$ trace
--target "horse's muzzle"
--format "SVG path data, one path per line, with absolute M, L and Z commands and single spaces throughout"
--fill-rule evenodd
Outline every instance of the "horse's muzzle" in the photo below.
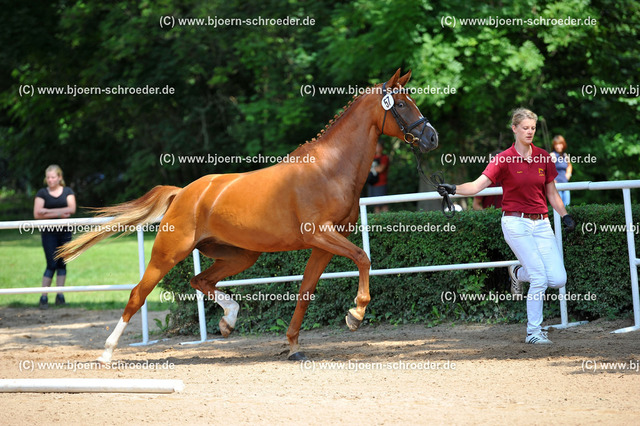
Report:
M 419 135 L 416 139 L 417 139 L 418 147 L 422 153 L 426 153 L 437 148 L 438 146 L 438 134 L 434 127 L 429 123 L 427 121 L 424 125 Z

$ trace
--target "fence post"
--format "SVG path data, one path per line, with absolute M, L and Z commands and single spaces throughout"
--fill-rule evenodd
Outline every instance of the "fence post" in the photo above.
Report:
M 625 216 L 626 232 L 628 245 L 629 263 L 631 278 L 632 296 L 634 316 L 634 326 L 620 329 L 614 331 L 611 333 L 623 333 L 633 331 L 640 330 L 640 300 L 638 284 L 638 273 L 637 268 L 640 263 L 635 250 L 634 229 L 631 205 L 630 188 L 622 188 L 623 193 Z
M 361 204 L 360 207 L 361 226 L 363 245 L 363 249 L 369 258 L 371 262 L 371 269 L 373 265 L 373 262 L 371 258 L 369 236 L 368 229 L 368 225 L 367 208 L 365 204 Z
M 580 321 L 572 323 L 569 323 L 568 318 L 568 313 L 566 295 L 566 286 L 559 289 L 559 293 L 561 296 L 560 302 L 561 320 L 561 324 L 543 327 L 543 329 L 553 328 L 558 329 L 562 329 L 588 323 L 588 321 Z M 564 258 L 562 236 L 562 227 L 561 218 L 557 211 L 553 210 L 554 218 L 554 225 L 555 237 L 563 264 L 564 266 Z
M 180 345 L 198 344 L 210 341 L 218 340 L 222 340 L 222 338 L 207 340 L 206 317 L 204 306 L 204 294 L 200 290 L 196 290 L 200 333 L 200 340 L 196 341 L 181 342 Z M 198 249 L 193 249 L 194 270 L 194 274 L 197 275 L 201 273 L 201 263 L 200 254 Z
M 141 309 L 142 331 L 142 342 L 132 344 L 129 346 L 140 346 L 149 345 L 157 342 L 157 340 L 149 341 L 148 312 L 147 300 L 146 299 Z M 140 226 L 137 230 L 138 253 L 139 261 L 139 272 L 140 280 L 143 278 L 146 267 L 144 248 L 144 232 Z

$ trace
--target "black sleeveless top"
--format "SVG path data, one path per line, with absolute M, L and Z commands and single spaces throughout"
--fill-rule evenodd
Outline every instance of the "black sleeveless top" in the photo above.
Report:
M 70 195 L 75 195 L 71 188 L 65 186 L 60 196 L 56 197 L 51 196 L 47 188 L 42 188 L 37 192 L 36 196 L 45 200 L 44 207 L 48 209 L 68 207 L 67 198 Z M 59 234 L 61 233 L 66 234 L 71 232 L 71 227 L 62 227 L 64 228 L 45 229 L 41 229 L 41 234 Z
M 64 186 L 62 193 L 59 197 L 53 197 L 46 188 L 42 188 L 37 192 L 36 196 L 45 200 L 44 207 L 48 209 L 68 207 L 67 198 L 70 195 L 75 195 L 71 188 Z

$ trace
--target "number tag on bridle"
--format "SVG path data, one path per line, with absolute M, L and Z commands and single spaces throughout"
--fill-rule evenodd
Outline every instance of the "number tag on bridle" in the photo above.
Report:
M 387 93 L 383 98 L 382 97 L 381 104 L 384 110 L 390 110 L 394 105 L 394 99 L 391 93 Z

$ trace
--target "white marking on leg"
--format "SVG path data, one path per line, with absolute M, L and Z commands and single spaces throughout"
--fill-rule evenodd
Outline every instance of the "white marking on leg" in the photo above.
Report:
M 108 338 L 105 343 L 105 350 L 102 355 L 98 359 L 98 361 L 105 364 L 110 363 L 112 358 L 113 352 L 117 345 L 120 338 L 128 324 L 126 321 L 125 323 L 122 317 L 121 317 L 115 329 Z
M 215 301 L 222 307 L 224 311 L 224 315 L 223 317 L 229 326 L 233 328 L 236 322 L 239 309 L 239 304 L 229 295 L 222 292 L 218 290 L 214 290 L 215 297 Z

